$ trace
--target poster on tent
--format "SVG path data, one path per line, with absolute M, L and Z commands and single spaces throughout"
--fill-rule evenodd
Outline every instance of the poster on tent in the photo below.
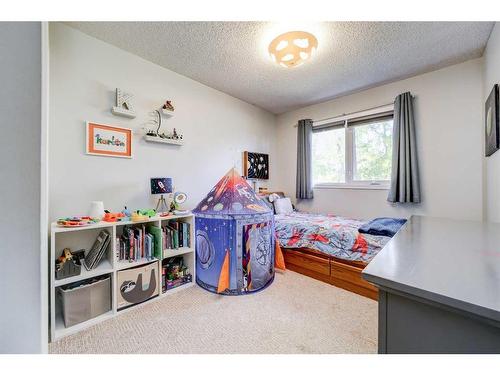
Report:
M 86 122 L 86 153 L 90 155 L 108 156 L 115 157 L 132 158 L 132 131 L 131 129 L 90 122 Z

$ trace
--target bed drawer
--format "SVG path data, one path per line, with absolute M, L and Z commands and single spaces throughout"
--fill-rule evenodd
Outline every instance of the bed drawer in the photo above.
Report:
M 362 269 L 357 267 L 334 261 L 331 261 L 331 273 L 332 277 L 364 287 L 372 290 L 377 291 L 378 289 L 370 283 L 364 280 L 361 275 Z
M 316 272 L 325 275 L 330 275 L 330 264 L 328 259 L 326 259 L 312 255 L 296 251 L 291 250 L 287 250 L 284 252 L 285 262 L 287 266 L 290 264 Z

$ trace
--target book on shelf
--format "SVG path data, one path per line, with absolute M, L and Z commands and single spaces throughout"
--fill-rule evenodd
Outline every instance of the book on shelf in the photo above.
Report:
M 152 252 L 154 257 L 158 258 L 159 260 L 161 257 L 161 250 L 162 236 L 162 232 L 161 228 L 154 226 L 148 226 L 146 230 L 147 230 L 148 235 L 149 233 L 153 238 L 153 250 Z
M 166 254 L 165 250 L 175 250 L 181 248 L 187 247 L 191 247 L 190 240 L 190 223 L 183 222 L 179 221 L 171 221 L 165 225 L 161 228 L 162 232 L 163 246 L 163 254 Z
M 85 256 L 83 263 L 88 272 L 93 269 L 98 265 L 104 254 L 110 242 L 111 236 L 106 230 L 102 230 L 99 234 L 94 243 L 92 247 Z
M 157 241 L 154 234 L 154 227 L 150 227 L 146 228 L 144 225 L 140 227 L 134 227 L 124 226 L 122 235 L 117 237 L 116 242 L 117 242 L 115 250 L 117 261 L 123 261 L 134 262 L 144 260 L 153 260 L 156 255 L 154 249 Z

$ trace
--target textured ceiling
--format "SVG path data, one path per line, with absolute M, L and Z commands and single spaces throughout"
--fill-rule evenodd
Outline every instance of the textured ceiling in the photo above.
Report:
M 128 51 L 171 70 L 277 114 L 293 109 L 384 83 L 404 78 L 481 56 L 494 23 L 465 22 L 328 22 L 300 25 L 265 22 L 73 22 L 68 24 L 90 35 Z M 309 62 L 297 68 L 285 69 L 270 61 L 267 55 L 267 45 L 278 34 L 292 30 L 301 30 L 313 32 L 319 40 L 318 52 Z

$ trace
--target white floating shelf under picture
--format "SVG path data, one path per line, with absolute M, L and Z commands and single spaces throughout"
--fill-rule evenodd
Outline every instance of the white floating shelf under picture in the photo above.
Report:
M 169 110 L 162 108 L 161 107 L 161 111 L 164 116 L 168 118 L 174 116 L 174 111 Z
M 151 142 L 167 144 L 175 145 L 180 146 L 184 144 L 184 140 L 178 140 L 174 139 L 162 138 L 157 136 L 153 136 L 145 135 L 144 138 L 147 142 Z
M 115 115 L 124 117 L 129 118 L 135 118 L 136 116 L 136 112 L 119 107 L 115 106 L 116 107 L 112 107 L 111 112 Z

